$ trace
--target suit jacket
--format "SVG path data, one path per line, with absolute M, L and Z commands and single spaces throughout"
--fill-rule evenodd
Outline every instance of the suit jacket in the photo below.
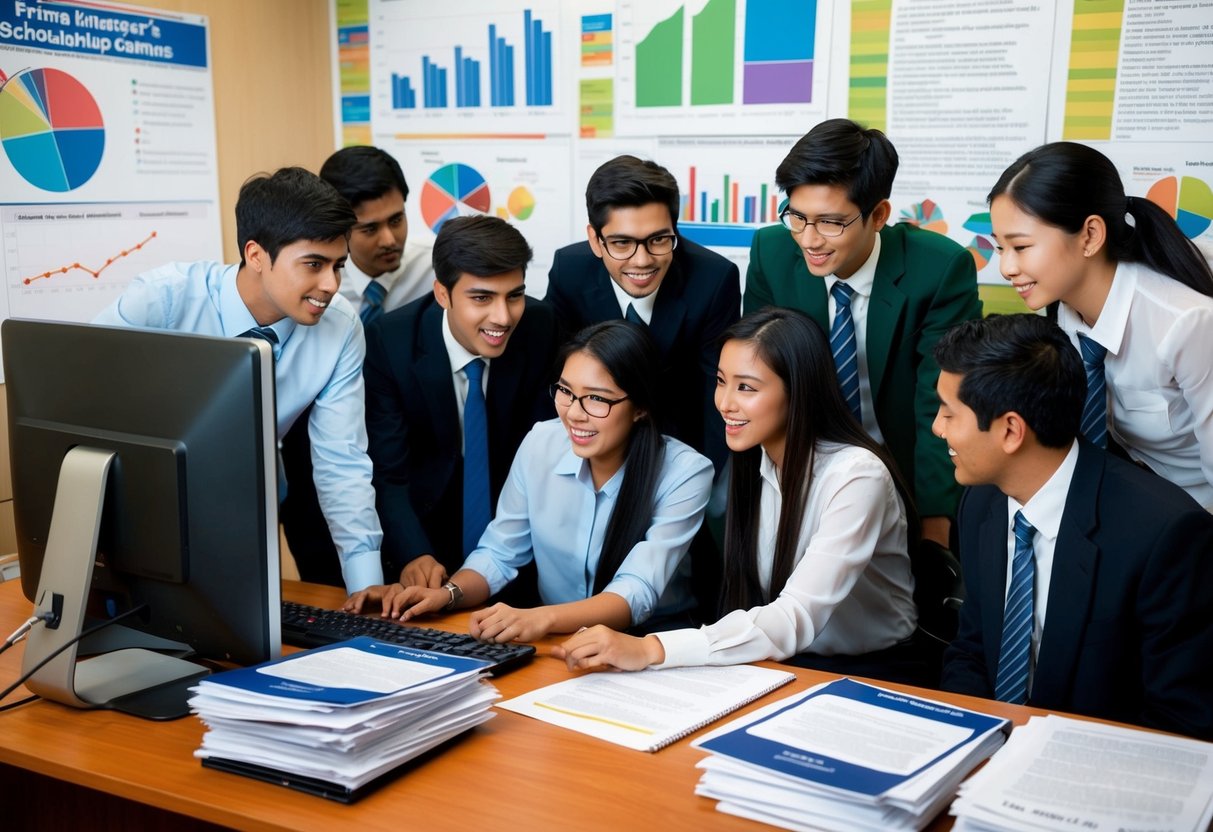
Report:
M 900 223 L 881 230 L 881 248 L 867 314 L 866 353 L 876 419 L 887 446 L 912 491 L 920 516 L 953 516 L 960 493 L 945 443 L 930 430 L 939 405 L 935 388 L 939 370 L 931 351 L 942 334 L 958 322 L 981 317 L 981 305 L 977 292 L 975 264 L 969 252 L 944 236 Z M 810 315 L 828 334 L 830 326 L 825 280 L 809 273 L 801 248 L 783 226 L 774 226 L 759 230 L 753 240 L 743 306 L 745 314 L 769 305 L 793 308 Z
M 365 366 L 368 449 L 373 464 L 377 506 L 384 530 L 383 553 L 391 576 L 420 554 L 433 554 L 452 575 L 462 562 L 462 439 L 452 372 L 442 333 L 443 311 L 431 294 L 383 316 L 368 327 Z M 491 361 L 486 395 L 491 500 L 494 508 L 519 444 L 535 422 L 555 415 L 548 391 L 555 347 L 555 325 L 549 305 L 528 296 L 524 312 L 502 356 Z
M 1213 594 L 1213 518 L 1177 486 L 1082 441 L 1056 544 L 1047 607 L 1029 705 L 1213 738 L 1213 617 L 1208 610 Z M 1006 593 L 1008 517 L 1006 497 L 992 485 L 969 489 L 961 503 L 959 519 L 960 550 L 967 597 L 961 610 L 958 636 L 945 653 L 943 689 L 992 698 L 997 673 Z
M 721 256 L 680 236 L 671 265 L 658 291 L 649 328 L 662 361 L 659 394 L 662 430 L 708 456 L 719 473 L 727 456 L 722 421 L 714 405 L 715 382 L 722 332 L 739 318 L 740 288 L 738 266 Z M 588 325 L 623 317 L 606 268 L 585 241 L 557 250 L 550 272 L 546 300 L 552 305 L 565 338 Z

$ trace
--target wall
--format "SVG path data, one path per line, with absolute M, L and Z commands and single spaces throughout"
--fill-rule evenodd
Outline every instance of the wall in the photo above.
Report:
M 334 149 L 329 14 L 327 0 L 182 0 L 127 0 L 127 4 L 208 15 L 210 26 L 224 253 L 228 260 L 238 259 L 233 210 L 240 185 L 251 173 L 296 164 L 315 170 Z M 6 406 L 0 407 L 0 554 L 15 550 Z

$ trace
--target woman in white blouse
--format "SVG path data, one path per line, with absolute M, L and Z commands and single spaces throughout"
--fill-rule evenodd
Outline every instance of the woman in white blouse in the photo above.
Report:
M 1061 142 L 1040 146 L 1021 157 L 1004 172 L 989 195 L 993 230 L 1001 256 L 1000 271 L 1034 311 L 1058 302 L 1057 320 L 1083 356 L 1094 395 L 1084 411 L 1083 436 L 1104 447 L 1110 436 L 1130 457 L 1183 488 L 1207 510 L 1213 510 L 1213 274 L 1206 259 L 1167 212 L 1146 198 L 1127 197 L 1115 166 L 1101 152 L 1081 144 Z M 1107 392 L 1099 396 L 1101 379 Z
M 796 664 L 857 673 L 860 667 L 879 677 L 882 666 L 905 662 L 916 618 L 907 541 L 912 539 L 905 492 L 885 452 L 866 435 L 844 403 L 826 336 L 813 321 L 793 310 L 768 308 L 745 317 L 727 331 L 720 358 L 715 399 L 733 456 L 725 534 L 725 572 L 722 609 L 732 610 L 714 624 L 635 638 L 598 626 L 578 633 L 553 651 L 573 669 L 605 667 L 633 670 L 650 666 L 715 665 L 795 658 Z

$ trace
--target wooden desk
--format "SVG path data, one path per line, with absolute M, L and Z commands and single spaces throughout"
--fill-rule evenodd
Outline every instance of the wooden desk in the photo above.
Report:
M 665 830 L 767 829 L 771 827 L 717 813 L 714 801 L 694 796 L 701 754 L 684 740 L 652 755 L 634 751 L 505 711 L 437 757 L 411 770 L 353 806 L 345 806 L 287 789 L 200 767 L 192 752 L 199 746 L 204 726 L 194 717 L 159 724 L 107 711 L 81 711 L 39 700 L 0 715 L 0 824 L 6 829 L 162 829 L 180 832 L 216 824 L 248 830 L 332 830 L 354 825 L 366 831 L 423 827 L 428 832 L 447 830 L 598 830 L 661 825 Z M 531 663 L 494 681 L 506 699 L 568 677 L 566 666 L 547 655 L 556 638 L 547 640 Z M 0 634 L 8 635 L 31 613 L 17 581 L 0 585 Z M 904 687 L 900 688 L 1024 722 L 1035 710 L 965 697 Z M 337 588 L 286 582 L 283 593 L 290 599 L 322 606 L 337 606 L 345 595 Z M 751 709 L 833 677 L 822 672 L 794 669 L 796 681 L 751 705 Z M 6 686 L 19 675 L 22 644 L 0 656 L 0 681 Z M 434 626 L 466 631 L 466 612 L 434 620 Z M 945 816 L 933 828 L 946 829 L 951 823 Z M 26 694 L 18 690 L 7 702 Z

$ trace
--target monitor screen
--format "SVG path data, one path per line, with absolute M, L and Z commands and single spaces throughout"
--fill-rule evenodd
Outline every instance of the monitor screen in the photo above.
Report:
M 15 521 L 23 592 L 40 609 L 51 602 L 83 605 L 81 626 L 140 607 L 121 624 L 147 638 L 98 634 L 102 650 L 128 643 L 164 647 L 166 638 L 201 657 L 248 664 L 280 654 L 280 605 L 273 358 L 267 343 L 169 332 L 11 319 L 2 323 L 3 350 L 10 433 Z M 73 599 L 72 583 L 83 580 L 81 598 Z M 25 652 L 35 647 L 35 628 Z

